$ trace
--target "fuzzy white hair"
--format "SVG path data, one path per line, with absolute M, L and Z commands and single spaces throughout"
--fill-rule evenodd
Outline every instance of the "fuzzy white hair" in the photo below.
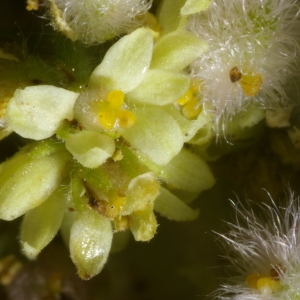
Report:
M 277 107 L 279 103 L 284 103 L 287 99 L 284 86 L 295 71 L 295 62 L 297 58 L 299 47 L 298 43 L 300 30 L 299 7 L 296 0 L 215 0 L 206 11 L 200 13 L 191 18 L 188 29 L 193 32 L 200 38 L 209 43 L 209 50 L 191 65 L 191 76 L 202 81 L 202 96 L 204 101 L 212 103 L 217 120 L 224 112 L 230 116 L 241 110 L 251 102 L 258 102 L 264 107 Z M 238 82 L 232 82 L 229 74 L 231 69 L 236 67 L 242 73 L 249 73 L 260 74 L 263 80 L 259 93 L 254 96 L 246 96 Z
M 300 198 L 294 199 L 292 194 L 286 207 L 279 206 L 270 198 L 272 202 L 271 206 L 264 204 L 255 207 L 260 209 L 259 217 L 255 214 L 250 205 L 243 206 L 240 202 L 235 205 L 236 213 L 236 224 L 229 223 L 231 231 L 227 235 L 219 234 L 223 238 L 223 245 L 226 253 L 226 257 L 230 262 L 235 271 L 241 275 L 232 279 L 232 283 L 224 285 L 217 291 L 217 299 L 224 299 L 247 300 L 272 299 L 279 300 L 300 299 Z M 246 279 L 249 274 L 270 274 L 271 270 L 276 270 L 279 274 L 280 284 L 281 288 L 275 291 L 271 294 L 263 294 L 259 290 L 248 287 L 246 283 Z
M 64 23 L 68 26 L 72 36 L 88 44 L 100 43 L 122 34 L 127 33 L 135 29 L 140 24 L 136 18 L 145 14 L 151 6 L 153 0 L 49 0 L 62 12 L 61 15 L 62 20 L 58 21 Z

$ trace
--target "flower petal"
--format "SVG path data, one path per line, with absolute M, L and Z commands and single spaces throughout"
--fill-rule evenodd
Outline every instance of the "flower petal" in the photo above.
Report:
M 130 34 L 122 38 L 109 49 L 100 65 L 94 70 L 90 78 L 91 85 L 96 86 L 104 86 L 109 90 L 120 90 L 126 93 L 136 87 L 142 80 L 150 64 L 153 46 L 153 38 L 150 30 L 145 28 L 139 28 Z
M 149 173 L 142 174 L 131 180 L 129 184 L 128 189 L 126 195 L 126 201 L 120 212 L 123 215 L 129 215 L 134 211 L 152 209 L 154 202 L 159 193 L 159 188 L 160 186 L 153 173 L 154 172 L 147 172 Z
M 151 64 L 151 68 L 156 69 L 162 69 L 172 71 L 179 71 L 183 69 L 204 53 L 208 48 L 208 44 L 197 37 L 192 33 L 184 30 L 178 30 L 167 35 L 161 38 L 156 44 L 153 50 L 153 55 Z
M 30 156 L 30 151 L 25 147 L 24 152 L 19 153 L 14 157 L 7 161 L 1 164 L 0 175 L 0 218 L 6 220 L 11 220 L 16 218 L 44 202 L 58 186 L 65 175 L 66 166 L 69 160 L 69 155 L 67 151 L 60 151 L 52 153 L 47 153 L 47 145 L 43 149 L 43 145 L 36 146 L 33 150 L 40 149 L 42 153 Z M 44 149 L 45 153 L 42 152 Z
M 66 148 L 70 151 L 76 160 L 85 167 L 90 168 L 95 168 L 99 166 L 105 162 L 108 158 L 112 156 L 115 150 L 115 144 L 112 138 L 98 132 L 92 131 L 82 131 L 77 133 L 69 135 L 66 139 L 65 144 Z
M 199 210 L 194 210 L 187 205 L 174 195 L 166 189 L 162 187 L 160 189 L 160 193 L 156 200 L 154 204 L 154 210 L 159 213 L 163 216 L 176 221 L 188 221 L 193 220 L 197 218 L 199 214 Z
M 133 102 L 143 103 L 157 105 L 162 106 L 174 102 L 184 95 L 188 89 L 190 84 L 189 78 L 185 75 L 178 73 L 161 70 L 149 70 L 146 75 L 143 81 L 133 90 L 126 95 L 126 102 L 129 104 Z
M 160 4 L 158 9 L 157 16 L 159 23 L 162 29 L 164 35 L 168 33 L 176 30 L 179 26 L 181 19 L 180 10 L 183 6 L 186 1 L 187 0 L 163 0 L 165 1 L 160 1 Z
M 21 226 L 21 241 L 23 253 L 29 258 L 35 258 L 39 253 L 54 237 L 57 233 L 61 225 L 63 218 L 65 210 L 66 204 L 66 199 L 65 190 L 59 187 L 46 201 L 39 206 L 33 209 L 26 213 Z
M 161 172 L 157 175 L 173 187 L 190 192 L 200 192 L 204 190 L 212 187 L 215 181 L 213 176 L 207 164 L 199 157 L 185 149 L 182 149 L 180 153 L 176 156 L 166 165 L 161 167 Z
M 214 116 L 203 108 L 196 120 L 190 120 L 183 116 L 181 112 L 173 105 L 168 105 L 163 108 L 177 121 L 182 131 L 182 134 L 184 138 L 184 142 L 191 142 L 192 138 L 194 144 L 198 144 L 205 143 L 210 140 L 213 136 L 213 131 L 212 127 L 213 127 Z M 193 139 L 197 135 L 197 139 Z
M 184 15 L 194 14 L 202 11 L 208 8 L 212 1 L 213 0 L 187 0 L 185 4 L 182 8 L 181 10 L 181 14 Z
M 133 212 L 130 217 L 130 228 L 133 235 L 136 241 L 148 241 L 153 238 L 156 232 L 157 226 L 157 222 L 154 214 L 152 210 L 153 209 L 150 210 Z
M 38 140 L 47 138 L 54 134 L 63 119 L 73 119 L 73 106 L 79 94 L 57 87 L 45 85 L 41 85 L 39 86 L 31 86 L 24 89 L 17 89 L 13 97 L 9 102 L 6 113 L 7 125 L 17 133 L 23 137 Z
M 83 279 L 87 280 L 96 275 L 102 270 L 107 260 L 110 251 L 113 235 L 111 222 L 107 219 L 93 210 L 87 209 L 86 211 L 77 213 L 71 228 L 69 245 L 70 249 L 71 258 L 77 268 L 79 276 Z
M 134 125 L 122 132 L 123 137 L 134 147 L 141 151 L 155 163 L 159 165 L 165 165 L 180 151 L 183 145 L 183 139 L 180 127 L 179 126 L 172 116 L 159 107 L 144 107 L 140 108 L 137 108 L 134 112 L 136 116 L 136 121 Z

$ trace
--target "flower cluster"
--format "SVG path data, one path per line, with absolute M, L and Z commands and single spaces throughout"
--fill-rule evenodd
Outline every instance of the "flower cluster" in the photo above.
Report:
M 129 229 L 137 241 L 148 241 L 156 234 L 157 223 L 154 212 L 178 221 L 191 220 L 198 216 L 198 211 L 192 209 L 177 196 L 183 191 L 189 193 L 192 200 L 199 192 L 212 186 L 214 179 L 207 164 L 198 156 L 183 148 L 184 142 L 190 140 L 202 125 L 210 120 L 210 116 L 199 111 L 195 115 L 201 122 L 191 120 L 182 114 L 177 103 L 190 89 L 190 78 L 180 71 L 190 62 L 181 61 L 176 65 L 175 60 L 165 47 L 163 40 L 154 45 L 151 29 L 141 28 L 122 38 L 109 49 L 101 63 L 91 74 L 88 87 L 79 93 L 49 85 L 31 86 L 16 90 L 6 109 L 3 121 L 6 127 L 23 137 L 39 141 L 27 146 L 1 165 L 2 184 L 0 210 L 0 219 L 11 220 L 25 214 L 21 229 L 22 251 L 30 258 L 35 258 L 60 230 L 66 243 L 69 247 L 71 256 L 81 278 L 88 279 L 100 272 L 108 258 L 114 233 Z M 178 37 L 187 41 L 184 48 L 206 45 L 183 30 L 174 35 L 167 36 L 169 42 L 176 44 Z M 174 63 L 172 70 L 167 70 L 159 65 L 160 54 Z M 22 197 L 26 189 L 26 198 Z M 114 234 L 114 239 L 118 239 L 118 235 Z
M 235 205 L 237 216 L 237 224 L 229 224 L 231 231 L 226 235 L 220 235 L 224 238 L 226 255 L 235 269 L 241 276 L 232 280 L 232 284 L 223 285 L 218 292 L 218 299 L 298 299 L 300 295 L 300 282 L 299 278 L 300 264 L 299 258 L 300 224 L 300 207 L 299 198 L 294 198 L 292 194 L 288 202 L 283 206 L 278 206 L 271 198 L 272 204 L 270 205 L 263 204 L 257 208 L 262 211 L 258 213 L 254 213 L 250 206 L 245 207 L 239 203 Z
M 210 5 L 209 9 L 193 16 L 189 21 L 188 28 L 199 37 L 209 43 L 209 50 L 191 64 L 191 76 L 201 81 L 201 94 L 203 101 L 212 103 L 217 119 L 223 114 L 231 116 L 243 109 L 251 103 L 257 103 L 266 108 L 276 108 L 287 102 L 286 86 L 294 72 L 295 62 L 299 53 L 299 6 L 295 0 L 284 0 L 238 1 L 216 0 Z

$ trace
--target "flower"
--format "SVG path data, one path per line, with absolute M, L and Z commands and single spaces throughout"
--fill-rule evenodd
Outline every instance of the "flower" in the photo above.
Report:
M 131 32 L 142 24 L 143 18 L 152 4 L 152 0 L 94 0 L 90 1 L 86 0 L 81 1 L 71 0 L 73 1 L 59 0 L 49 0 L 50 12 L 53 19 L 53 26 L 59 30 L 72 40 L 80 40 L 87 44 L 100 43 L 104 42 L 122 34 Z M 48 4 L 48 1 L 43 1 L 47 4 Z
M 292 194 L 286 206 L 279 206 L 271 199 L 271 205 L 262 204 L 257 207 L 260 211 L 257 215 L 253 209 L 247 206 L 241 206 L 239 203 L 235 205 L 237 216 L 237 224 L 229 224 L 231 230 L 228 235 L 219 234 L 225 241 L 224 247 L 227 257 L 240 276 L 236 278 L 232 278 L 232 283 L 223 285 L 216 293 L 218 299 L 298 299 L 300 294 L 299 286 L 300 264 L 299 258 L 300 224 L 300 198 L 294 198 Z
M 0 166 L 0 191 L 2 195 L 0 203 L 0 218 L 11 220 L 24 214 L 20 239 L 23 253 L 30 258 L 35 258 L 60 230 L 81 278 L 88 279 L 98 274 L 107 262 L 113 239 L 118 240 L 118 232 L 131 231 L 136 241 L 149 241 L 156 234 L 157 225 L 155 211 L 166 217 L 179 221 L 194 220 L 199 212 L 186 205 L 203 190 L 211 187 L 215 181 L 208 166 L 201 158 L 183 148 L 184 143 L 192 138 L 200 128 L 210 121 L 210 117 L 199 109 L 193 114 L 194 106 L 178 108 L 184 97 L 193 102 L 189 77 L 181 72 L 196 54 L 194 50 L 205 44 L 192 34 L 182 30 L 166 36 L 154 44 L 151 29 L 140 28 L 122 38 L 109 49 L 100 65 L 91 74 L 89 86 L 79 94 L 49 85 L 33 86 L 16 90 L 6 109 L 5 120 L 8 127 L 23 137 L 38 140 Z M 21 192 L 30 185 L 29 198 L 21 204 Z M 163 63 L 161 57 L 175 63 L 170 68 Z M 186 203 L 180 199 L 185 190 L 189 194 Z M 30 178 L 36 178 L 43 182 L 37 186 Z M 44 179 L 40 179 L 42 172 L 48 172 Z M 7 179 L 1 186 L 1 176 Z M 183 60 L 180 53 L 188 53 Z M 47 145 L 50 150 L 46 152 L 43 145 Z M 53 163 L 53 170 L 48 170 Z
M 113 137 L 121 136 L 135 148 L 150 158 L 155 164 L 166 165 L 173 157 L 179 153 L 185 141 L 191 139 L 202 124 L 201 122 L 184 122 L 189 124 L 183 128 L 180 118 L 170 111 L 176 101 L 182 97 L 189 90 L 190 82 L 189 77 L 179 72 L 190 63 L 191 56 L 196 57 L 192 47 L 203 45 L 197 38 L 186 32 L 179 32 L 172 36 L 166 36 L 168 43 L 162 39 L 156 43 L 153 50 L 153 38 L 150 29 L 140 28 L 119 40 L 106 54 L 102 62 L 91 74 L 89 88 L 79 96 L 74 107 L 74 115 L 84 129 L 101 132 Z M 191 49 L 188 59 L 179 59 L 179 53 L 186 52 Z M 167 68 L 161 58 L 169 62 Z M 170 48 L 170 42 L 174 45 Z
M 299 7 L 296 0 L 285 0 L 239 1 L 215 0 L 207 10 L 191 17 L 187 28 L 209 44 L 209 51 L 207 51 L 191 64 L 191 77 L 200 80 L 201 84 L 200 91 L 203 101 L 212 103 L 217 121 L 224 114 L 231 116 L 243 109 L 250 103 L 257 103 L 266 108 L 273 108 L 286 103 L 287 98 L 284 86 L 288 84 L 289 80 L 294 73 L 295 64 L 299 47 Z

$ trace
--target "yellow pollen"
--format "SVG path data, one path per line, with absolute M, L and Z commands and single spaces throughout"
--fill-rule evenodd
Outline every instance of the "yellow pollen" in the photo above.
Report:
M 182 114 L 188 119 L 192 119 L 197 117 L 201 111 L 201 107 L 200 103 L 197 99 L 193 98 L 187 104 L 186 103 L 182 109 Z
M 270 294 L 279 289 L 280 285 L 280 281 L 272 278 L 264 277 L 266 278 L 262 278 L 258 279 L 257 284 L 257 289 L 263 294 Z
M 135 123 L 136 119 L 135 115 L 130 111 L 128 110 L 119 110 L 117 111 L 116 112 L 116 116 L 118 121 L 118 125 L 123 128 L 128 128 L 132 126 Z
M 264 276 L 256 273 L 252 273 L 246 278 L 246 282 L 249 288 L 255 289 L 259 290 L 262 294 L 270 294 L 279 289 L 280 285 L 280 281 L 276 278 L 276 279 Z
M 123 128 L 129 128 L 134 124 L 136 119 L 134 114 L 130 111 L 121 109 L 124 103 L 125 96 L 123 92 L 119 90 L 114 90 L 109 92 L 107 96 L 106 101 L 104 101 L 102 106 L 103 110 L 100 111 L 98 115 L 98 120 L 102 127 L 109 130 L 113 129 L 116 125 Z
M 192 80 L 190 84 L 190 87 L 186 93 L 180 98 L 175 102 L 179 105 L 182 106 L 181 111 L 182 115 L 186 117 L 188 119 L 192 119 L 197 117 L 201 111 L 202 108 L 199 99 L 196 98 L 195 95 L 199 94 L 202 82 L 201 80 Z
M 262 76 L 260 74 L 256 74 L 254 75 L 243 75 L 242 74 L 241 79 L 239 82 L 242 88 L 245 95 L 249 96 L 253 96 L 257 94 L 260 90 L 260 88 L 263 82 Z
M 189 89 L 186 93 L 186 94 L 176 101 L 178 104 L 182 106 L 186 104 L 193 99 L 193 93 L 191 89 Z
M 122 91 L 118 90 L 113 90 L 109 92 L 106 99 L 109 103 L 109 108 L 113 110 L 119 109 L 123 106 L 124 102 L 124 94 Z
M 261 277 L 262 279 L 262 276 L 256 273 L 254 273 L 250 274 L 246 279 L 246 282 L 248 286 L 249 287 L 255 289 L 257 288 L 257 282 Z
M 114 110 L 108 110 L 104 111 L 100 111 L 100 112 L 98 115 L 98 120 L 102 127 L 103 127 L 106 129 L 113 129 L 115 125 L 116 121 L 116 117 L 115 112 Z

